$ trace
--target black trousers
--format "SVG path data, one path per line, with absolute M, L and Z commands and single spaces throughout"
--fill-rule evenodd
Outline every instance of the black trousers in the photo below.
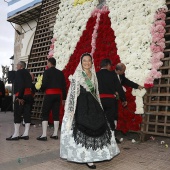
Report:
M 48 121 L 49 117 L 50 111 L 52 111 L 53 119 L 55 121 L 59 121 L 59 116 L 60 106 L 60 102 L 61 98 L 59 94 L 51 94 L 49 95 L 45 95 L 42 109 L 42 120 L 44 121 Z
M 2 106 L 2 97 L 0 95 L 0 109 Z
M 26 123 L 31 123 L 31 105 L 32 95 L 27 95 L 22 99 L 24 99 L 24 103 L 23 105 L 19 105 L 19 103 L 16 99 L 18 98 L 15 98 L 14 107 L 14 123 L 21 123 L 22 121 L 22 115 L 24 119 L 25 124 Z
M 116 105 L 117 103 L 116 104 L 116 99 L 114 98 L 101 98 L 101 102 L 104 110 L 104 112 L 110 125 L 111 129 L 111 130 L 115 130 L 115 126 L 114 121 L 117 120 L 118 117 Z

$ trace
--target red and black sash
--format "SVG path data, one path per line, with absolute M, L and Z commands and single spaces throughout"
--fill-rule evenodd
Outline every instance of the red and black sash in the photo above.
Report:
M 31 95 L 32 93 L 31 89 L 29 88 L 25 88 L 24 93 L 24 95 Z M 18 95 L 19 97 L 19 92 L 15 93 L 16 98 Z
M 115 98 L 117 97 L 113 94 L 99 94 L 100 98 Z

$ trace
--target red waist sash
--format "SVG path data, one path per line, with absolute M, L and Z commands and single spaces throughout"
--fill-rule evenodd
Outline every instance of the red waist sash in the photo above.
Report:
M 31 95 L 32 93 L 30 88 L 25 88 L 24 93 L 24 95 Z M 19 92 L 18 92 L 15 94 L 16 98 L 19 94 Z
M 62 93 L 61 89 L 57 88 L 51 88 L 53 89 L 48 89 L 44 92 L 47 94 L 60 94 L 61 95 Z
M 2 92 L 0 92 L 0 97 L 2 94 Z
M 62 90 L 58 88 L 53 88 L 51 89 L 47 89 L 45 92 L 46 95 L 55 94 L 59 94 L 60 96 L 60 112 L 62 111 Z M 49 121 L 51 123 L 53 123 L 52 111 L 50 111 L 49 118 L 48 122 Z M 58 113 L 60 114 L 62 113 L 60 113 Z
M 100 98 L 115 98 L 115 95 L 113 94 L 99 94 Z

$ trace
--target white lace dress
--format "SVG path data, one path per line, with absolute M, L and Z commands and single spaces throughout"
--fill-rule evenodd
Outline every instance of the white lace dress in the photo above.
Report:
M 75 142 L 73 135 L 73 130 L 70 128 L 68 128 L 68 122 L 70 122 L 70 112 L 74 112 L 75 111 L 74 106 L 76 105 L 76 101 L 75 100 L 73 101 L 72 99 L 76 98 L 79 94 L 78 90 L 74 87 L 81 85 L 80 84 L 84 86 L 84 88 L 87 88 L 86 85 L 81 82 L 81 78 L 78 82 L 78 84 L 75 83 L 75 81 L 72 81 L 69 90 L 67 98 L 70 98 L 69 101 L 67 99 L 66 104 L 65 113 L 63 119 L 61 130 L 60 145 L 60 157 L 69 161 L 80 163 L 94 162 L 108 160 L 112 159 L 112 158 L 120 153 L 120 151 L 115 141 L 114 131 L 113 133 L 112 131 L 111 143 L 106 146 L 102 146 L 104 147 L 102 149 L 98 148 L 97 150 L 93 150 L 92 148 L 88 148 L 82 147 L 82 145 Z M 72 114 L 72 120 L 74 119 L 74 114 Z M 73 121 L 71 121 L 71 125 L 70 125 L 72 128 L 72 123 Z
M 112 132 L 111 145 L 106 146 L 105 145 L 103 149 L 92 150 L 91 148 L 87 149 L 80 144 L 78 146 L 75 142 L 73 137 L 72 136 L 73 131 L 71 130 L 68 132 L 65 125 L 66 125 L 67 119 L 68 119 L 67 116 L 64 116 L 63 121 L 61 132 L 60 147 L 60 157 L 69 160 L 67 161 L 71 161 L 81 163 L 94 162 L 108 160 L 112 159 L 112 158 L 120 153 L 119 149 L 115 141 L 114 132 Z

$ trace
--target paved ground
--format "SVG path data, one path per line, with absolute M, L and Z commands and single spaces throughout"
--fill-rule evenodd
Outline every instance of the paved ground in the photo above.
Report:
M 59 140 L 53 140 L 49 138 L 49 136 L 54 130 L 48 126 L 48 141 L 46 142 L 37 141 L 36 137 L 40 135 L 41 133 L 40 121 L 34 121 L 36 124 L 36 126 L 31 126 L 30 133 L 30 140 L 26 141 L 25 140 L 13 141 L 6 141 L 5 138 L 10 136 L 13 132 L 13 113 L 11 112 L 3 113 L 5 112 L 0 112 L 0 170 L 21 170 L 19 169 L 28 170 L 80 170 L 86 170 L 90 169 L 83 164 L 79 164 L 68 162 L 64 160 L 59 157 Z M 139 135 L 134 133 L 129 133 L 125 136 L 120 133 L 118 135 L 119 138 L 123 138 L 123 142 L 119 146 L 121 153 L 116 157 L 110 161 L 96 163 L 98 170 L 170 170 L 170 150 L 168 146 L 170 147 L 170 138 L 156 137 L 147 141 L 143 143 L 139 142 Z M 23 126 L 21 126 L 21 135 L 24 129 Z M 136 143 L 132 143 L 132 139 L 135 139 Z M 165 142 L 165 144 L 161 144 L 161 140 Z

